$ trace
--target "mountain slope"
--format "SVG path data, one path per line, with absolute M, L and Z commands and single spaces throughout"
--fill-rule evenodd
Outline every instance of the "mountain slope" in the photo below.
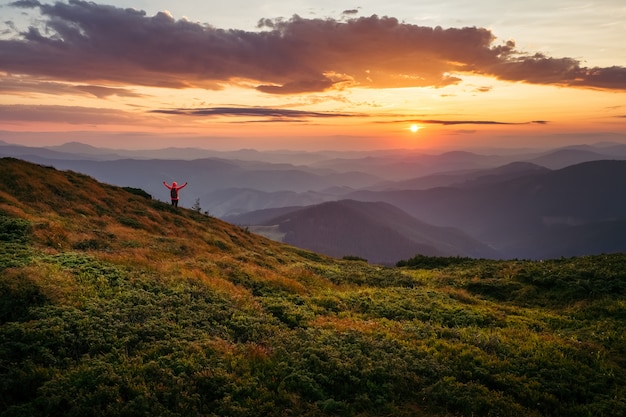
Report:
M 584 163 L 549 172 L 542 172 L 496 183 L 489 183 L 476 187 L 446 187 L 427 190 L 376 192 L 361 191 L 350 194 L 350 198 L 363 201 L 385 201 L 428 223 L 456 227 L 503 252 L 508 257 L 525 257 L 527 253 L 533 252 L 540 257 L 549 257 L 547 252 L 539 255 L 532 247 L 539 244 L 541 236 L 549 235 L 554 228 L 587 224 L 625 218 L 626 209 L 626 161 L 614 161 L 604 160 Z M 590 234 L 584 233 L 579 236 L 569 235 L 568 239 L 577 238 L 585 254 L 596 254 L 606 250 L 602 237 L 591 238 Z M 626 250 L 626 239 L 622 239 L 610 248 L 610 252 Z M 565 247 L 568 241 L 553 242 L 559 247 Z M 563 251 L 562 256 L 580 254 Z
M 446 152 L 439 155 L 426 154 L 414 151 L 410 152 L 404 151 L 400 153 L 396 152 L 388 155 L 375 155 L 359 158 L 338 158 L 325 160 L 312 164 L 312 166 L 330 169 L 341 172 L 351 171 L 368 172 L 388 180 L 400 180 L 451 171 L 483 169 L 505 164 L 514 161 L 514 156 L 482 155 L 464 151 L 456 151 Z
M 286 191 L 277 191 L 269 192 L 247 188 L 224 188 L 207 194 L 201 195 L 199 200 L 207 202 L 207 206 L 212 214 L 225 220 L 231 219 L 243 214 L 260 210 L 293 206 L 305 206 L 334 200 L 338 198 L 334 192 L 322 191 L 308 191 L 304 192 Z M 354 191 L 349 189 L 344 192 Z
M 337 260 L 262 238 L 217 219 L 150 199 L 142 190 L 113 187 L 73 172 L 63 172 L 13 159 L 0 160 L 0 416 L 288 416 L 407 416 L 444 417 L 495 414 L 513 416 L 623 416 L 626 412 L 626 362 L 623 306 L 626 299 L 626 256 L 618 255 L 536 262 L 429 258 L 429 268 L 419 267 L 420 258 L 406 268 L 385 268 L 356 261 Z
M 179 247 L 183 253 L 188 252 L 180 259 L 188 259 L 199 253 L 232 252 L 232 256 L 246 256 L 246 248 L 263 252 L 277 247 L 273 241 L 255 239 L 243 230 L 215 218 L 203 215 L 192 210 L 178 210 L 167 204 L 152 199 L 142 190 L 130 188 L 126 189 L 100 183 L 85 175 L 72 172 L 63 172 L 50 167 L 43 167 L 5 157 L 0 166 L 0 196 L 5 212 L 21 216 L 37 224 L 33 231 L 33 237 L 41 244 L 60 250 L 93 246 L 97 249 L 105 249 L 110 256 L 142 256 L 148 246 L 160 256 Z M 203 243 L 198 247 L 193 247 L 186 242 Z M 247 241 L 250 246 L 242 246 L 240 241 Z M 166 257 L 170 258 L 176 254 L 169 253 Z
M 530 159 L 529 162 L 543 166 L 552 169 L 559 169 L 586 162 L 602 160 L 608 159 L 612 156 L 610 152 L 604 153 L 599 153 L 600 149 L 592 149 L 563 148 L 552 151 L 540 156 Z M 624 159 L 624 157 L 612 157 L 616 159 Z
M 32 162 L 65 170 L 71 170 L 91 176 L 102 182 L 123 186 L 141 188 L 156 198 L 169 199 L 169 195 L 161 182 L 188 182 L 189 184 L 180 195 L 182 206 L 191 207 L 199 197 L 204 208 L 218 215 L 223 215 L 236 210 L 237 206 L 225 206 L 223 201 L 217 201 L 214 206 L 210 196 L 214 191 L 233 189 L 253 189 L 259 192 L 322 192 L 333 187 L 342 186 L 356 189 L 379 182 L 381 179 L 367 173 L 351 172 L 337 172 L 287 164 L 274 164 L 261 162 L 229 160 L 214 158 L 187 160 L 167 160 L 121 159 L 96 161 L 88 159 L 81 160 L 52 158 L 29 155 L 20 156 Z M 1 156 L 7 147 L 0 147 Z
M 389 204 L 383 203 L 367 203 L 350 200 L 343 200 L 295 209 L 286 209 L 287 213 L 275 216 L 257 224 L 268 226 L 276 225 L 284 236 L 282 241 L 300 247 L 337 257 L 348 255 L 361 257 L 375 263 L 393 264 L 400 260 L 419 254 L 434 256 L 498 257 L 497 252 L 457 230 L 451 228 L 437 227 L 421 222 Z M 251 213 L 241 218 L 251 218 Z M 276 209 L 277 214 L 282 210 Z
M 532 174 L 549 171 L 547 168 L 534 164 L 526 162 L 511 162 L 511 163 L 493 168 L 471 170 L 465 171 L 454 171 L 429 175 L 424 177 L 420 177 L 402 181 L 388 182 L 382 183 L 371 187 L 367 187 L 367 190 L 376 191 L 402 190 L 423 190 L 432 188 L 443 187 L 477 186 L 489 183 L 500 182 Z

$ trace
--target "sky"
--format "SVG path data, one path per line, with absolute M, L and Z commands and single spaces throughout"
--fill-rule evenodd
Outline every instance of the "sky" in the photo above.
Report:
M 263 150 L 324 150 L 530 148 L 626 141 L 626 3 L 622 0 L 435 0 L 355 0 L 230 0 L 221 2 L 141 0 L 55 1 L 20 0 L 0 2 L 0 141 L 30 146 L 57 145 L 74 141 L 108 148 L 149 149 L 171 146 L 229 150 L 248 148 Z

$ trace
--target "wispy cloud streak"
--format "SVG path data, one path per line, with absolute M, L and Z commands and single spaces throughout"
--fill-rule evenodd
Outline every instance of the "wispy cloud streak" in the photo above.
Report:
M 39 81 L 26 77 L 16 77 L 6 76 L 0 79 L 0 94 L 24 94 L 35 93 L 57 95 L 62 95 L 66 94 L 92 96 L 100 98 L 105 98 L 113 96 L 124 97 L 142 97 L 144 96 L 127 89 L 101 86 L 86 84 L 72 84 L 50 81 Z
M 209 108 L 191 108 L 169 109 L 159 109 L 148 111 L 152 113 L 171 115 L 178 115 L 208 117 L 226 116 L 256 118 L 263 118 L 269 121 L 303 121 L 308 119 L 329 118 L 366 118 L 370 116 L 363 113 L 319 112 L 274 108 L 256 107 L 211 107 Z M 401 123 L 410 124 L 416 123 L 421 124 L 444 125 L 517 125 L 540 124 L 547 124 L 547 121 L 539 120 L 524 122 L 507 122 L 488 120 L 419 119 L 397 119 L 395 114 L 387 114 L 386 117 L 392 119 L 387 121 L 377 121 L 374 123 L 395 124 Z
M 522 125 L 543 124 L 547 124 L 550 122 L 543 120 L 537 120 L 522 122 L 508 122 L 491 120 L 451 119 L 428 119 L 417 118 L 413 119 L 403 119 L 401 120 L 395 119 L 388 121 L 377 122 L 375 123 L 396 124 L 401 123 L 408 124 L 435 125 L 452 126 L 455 125 Z
M 255 107 L 215 107 L 213 108 L 174 109 L 164 109 L 152 110 L 151 113 L 156 113 L 178 115 L 207 116 L 232 116 L 255 117 L 271 117 L 283 119 L 320 118 L 352 117 L 354 114 L 329 112 L 317 112 L 283 109 Z M 363 115 L 358 116 L 363 118 Z
M 32 26 L 12 39 L 0 40 L 0 71 L 51 80 L 121 86 L 134 85 L 180 88 L 222 89 L 229 84 L 250 85 L 262 92 L 270 94 L 290 94 L 352 88 L 356 86 L 372 88 L 407 87 L 441 87 L 461 82 L 463 75 L 484 75 L 508 81 L 586 88 L 626 90 L 626 67 L 586 68 L 578 59 L 518 51 L 513 40 L 497 44 L 494 34 L 487 29 L 472 27 L 443 29 L 406 24 L 392 17 L 370 16 L 343 20 L 327 19 L 306 19 L 296 16 L 289 19 L 261 19 L 258 32 L 216 28 L 182 19 L 177 20 L 165 11 L 149 17 L 142 11 L 76 0 L 65 3 L 44 4 L 34 0 L 21 0 L 10 4 L 27 10 L 38 9 L 44 19 L 40 26 Z
M 537 124 L 546 124 L 549 122 L 541 120 L 526 122 L 502 122 L 498 121 L 476 120 L 442 120 L 429 119 L 425 120 L 415 120 L 411 123 L 429 124 L 448 125 L 463 125 L 467 124 L 476 125 L 514 125 Z

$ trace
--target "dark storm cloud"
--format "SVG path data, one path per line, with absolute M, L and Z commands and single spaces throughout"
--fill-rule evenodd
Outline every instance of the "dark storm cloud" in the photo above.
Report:
M 37 77 L 83 83 L 157 86 L 175 88 L 197 87 L 217 90 L 228 84 L 254 85 L 259 91 L 274 94 L 289 94 L 347 88 L 357 86 L 376 88 L 395 87 L 442 87 L 460 82 L 460 78 L 449 74 L 480 74 L 504 80 L 587 88 L 626 90 L 626 67 L 585 68 L 574 58 L 556 58 L 538 54 L 527 54 L 516 50 L 514 42 L 497 43 L 493 34 L 488 29 L 472 27 L 441 29 L 403 23 L 394 18 L 373 16 L 342 20 L 326 19 L 305 19 L 295 16 L 290 19 L 261 19 L 258 32 L 217 29 L 208 25 L 175 19 L 163 12 L 149 17 L 142 11 L 76 0 L 46 4 L 31 0 L 11 2 L 14 7 L 39 10 L 43 18 L 42 26 L 33 26 L 12 40 L 0 40 L 0 71 Z

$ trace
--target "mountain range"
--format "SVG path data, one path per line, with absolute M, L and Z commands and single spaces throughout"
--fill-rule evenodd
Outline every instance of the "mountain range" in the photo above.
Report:
M 475 238 L 497 249 L 507 258 L 540 258 L 622 251 L 626 250 L 626 241 L 623 226 L 626 210 L 626 161 L 609 161 L 603 160 L 578 164 L 552 171 L 534 173 L 498 182 L 460 187 L 442 187 L 425 190 L 379 191 L 358 191 L 348 196 L 361 201 L 385 201 L 428 223 L 459 228 Z M 606 233 L 588 233 L 596 225 Z
M 25 147 L 0 142 L 0 156 L 11 156 L 59 169 L 81 172 L 108 184 L 143 189 L 155 199 L 169 200 L 161 181 L 190 182 L 181 193 L 181 205 L 197 209 L 267 236 L 334 256 L 358 256 L 374 262 L 392 263 L 412 253 L 493 258 L 524 258 L 537 259 L 625 251 L 626 242 L 623 225 L 626 146 L 617 144 L 584 145 L 540 151 L 530 150 L 479 153 L 460 151 L 431 154 L 416 151 L 328 152 L 260 151 L 248 150 L 225 152 L 176 148 L 145 151 L 102 149 L 78 143 L 46 148 Z

